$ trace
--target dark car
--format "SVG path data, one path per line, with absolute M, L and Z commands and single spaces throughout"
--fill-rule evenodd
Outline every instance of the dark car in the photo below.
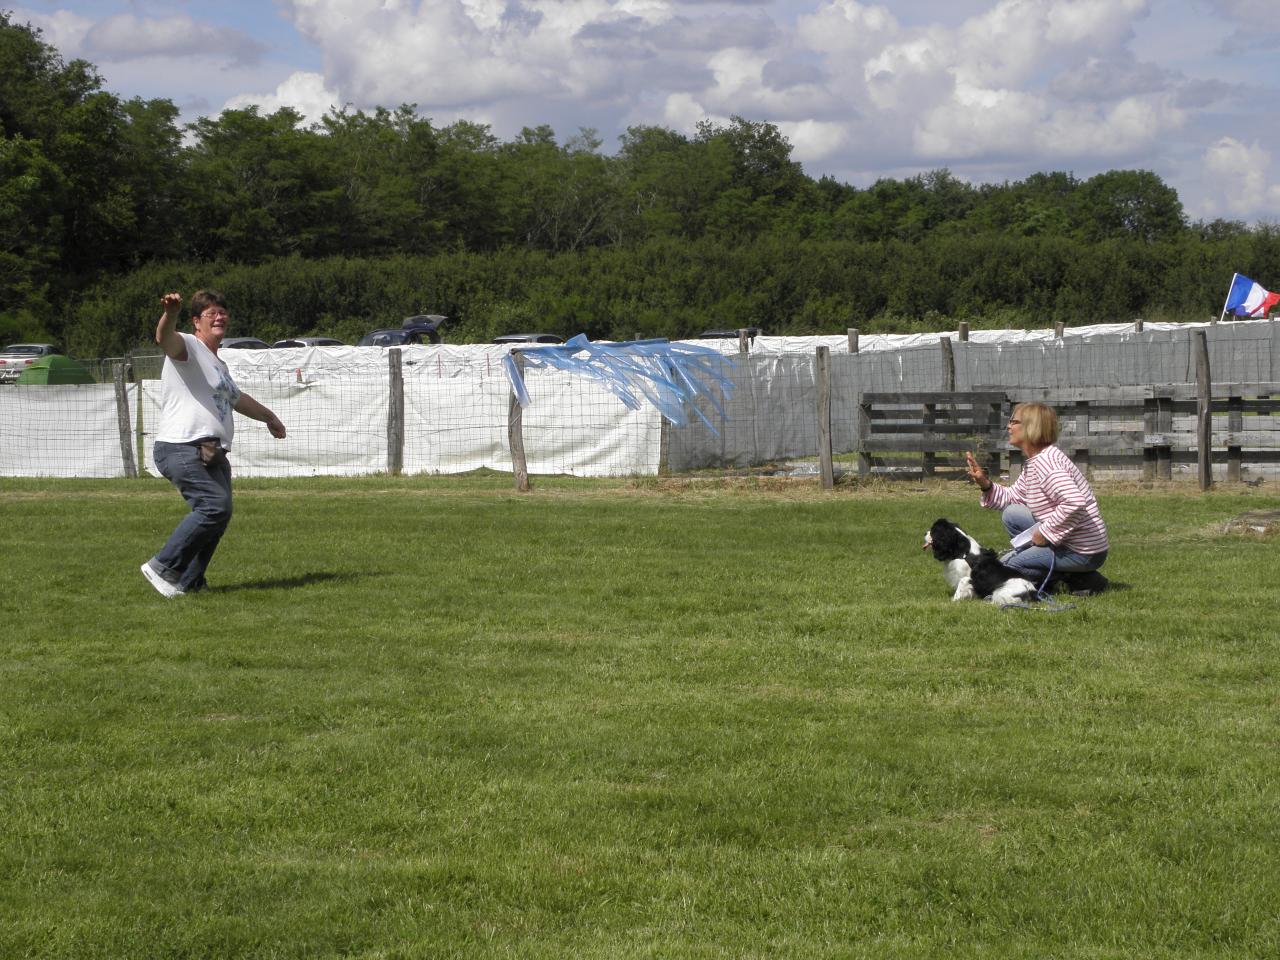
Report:
M 699 334 L 699 339 L 738 339 L 740 331 L 737 329 L 713 329 L 706 330 Z M 749 337 L 753 338 L 763 333 L 759 327 L 748 327 L 741 330 Z
M 304 336 L 275 341 L 271 348 L 289 348 L 335 346 L 346 346 L 344 342 L 336 338 L 313 336 Z
M 366 346 L 387 347 L 408 345 L 421 342 L 417 334 L 399 328 L 387 328 L 372 331 L 365 335 L 357 342 L 356 346 Z
M 223 339 L 220 345 L 221 348 L 240 349 L 270 349 L 271 345 L 258 338 L 252 337 L 228 337 Z
M 401 328 L 385 328 L 372 331 L 358 341 L 357 346 L 375 346 L 386 347 L 425 343 L 439 344 L 443 341 L 438 328 L 449 318 L 442 315 L 417 315 L 405 319 Z
M 494 338 L 491 342 L 495 344 L 563 344 L 565 339 L 554 334 L 540 333 L 524 333 L 522 334 L 507 334 Z

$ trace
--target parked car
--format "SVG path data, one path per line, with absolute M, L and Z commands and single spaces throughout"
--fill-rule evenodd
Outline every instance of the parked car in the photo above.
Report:
M 564 344 L 564 339 L 554 334 L 540 333 L 524 333 L 522 334 L 508 334 L 497 337 L 491 341 L 495 344 L 523 344 L 528 343 L 539 344 Z
M 346 346 L 344 342 L 336 338 L 312 336 L 304 336 L 280 340 L 273 343 L 271 348 L 288 348 L 334 346 Z
M 7 346 L 0 353 L 0 383 L 15 383 L 25 368 L 43 357 L 61 354 L 61 350 L 54 344 L 42 343 L 20 343 Z
M 240 349 L 270 349 L 271 345 L 258 338 L 252 337 L 226 337 L 221 343 L 221 348 Z
M 449 318 L 442 315 L 417 315 L 405 319 L 401 328 L 384 328 L 371 331 L 358 341 L 357 346 L 374 346 L 385 347 L 424 343 L 432 343 L 437 344 L 443 342 L 438 328 Z
M 700 339 L 737 339 L 739 336 L 739 329 L 710 329 L 702 332 L 698 337 Z M 762 331 L 759 327 L 747 327 L 741 329 L 751 338 L 761 335 Z

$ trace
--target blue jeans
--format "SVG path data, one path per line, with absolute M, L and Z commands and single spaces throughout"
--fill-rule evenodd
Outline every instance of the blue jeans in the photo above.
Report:
M 1010 555 L 1001 555 L 1002 562 L 1039 586 L 1052 569 L 1053 574 L 1080 573 L 1098 570 L 1105 562 L 1107 551 L 1095 554 L 1081 554 L 1058 547 L 1032 545 Z M 1020 504 L 1011 504 L 1002 510 L 1002 521 L 1011 538 L 1033 526 L 1036 521 L 1029 508 Z
M 162 576 L 189 593 L 205 587 L 205 571 L 232 516 L 232 494 L 230 466 L 225 457 L 215 464 L 207 465 L 202 462 L 197 445 L 155 441 L 154 458 L 159 471 L 177 487 L 192 511 L 182 520 L 161 549 L 148 563 Z

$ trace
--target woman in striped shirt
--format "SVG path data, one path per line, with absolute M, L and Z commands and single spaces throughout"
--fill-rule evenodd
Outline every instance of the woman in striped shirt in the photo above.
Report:
M 1011 538 L 1030 532 L 1030 542 L 1001 560 L 1039 586 L 1051 572 L 1055 580 L 1062 579 L 1073 592 L 1096 593 L 1106 588 L 1107 579 L 1097 572 L 1105 561 L 1109 547 L 1107 531 L 1091 488 L 1081 473 L 1055 443 L 1059 434 L 1056 412 L 1045 404 L 1033 402 L 1016 405 L 1008 425 L 1009 443 L 1022 451 L 1026 460 L 1017 479 L 1010 488 L 993 483 L 971 453 L 966 453 L 967 473 L 983 492 L 981 506 L 1002 510 L 1002 519 Z

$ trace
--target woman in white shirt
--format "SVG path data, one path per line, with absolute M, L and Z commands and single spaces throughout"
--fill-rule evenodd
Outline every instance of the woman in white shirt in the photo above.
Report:
M 176 329 L 182 301 L 180 293 L 167 293 L 160 299 L 164 308 L 154 337 L 166 354 L 161 379 L 161 413 L 154 446 L 154 459 L 161 473 L 174 484 L 192 509 L 159 551 L 140 568 L 149 583 L 165 597 L 177 597 L 206 587 L 205 570 L 232 516 L 231 469 L 225 453 L 230 449 L 234 433 L 233 411 L 264 423 L 277 440 L 286 437 L 285 427 L 274 413 L 238 388 L 223 361 L 216 356 L 230 321 L 224 297 L 215 291 L 203 290 L 192 296 L 190 307 L 194 334 L 181 333 Z

